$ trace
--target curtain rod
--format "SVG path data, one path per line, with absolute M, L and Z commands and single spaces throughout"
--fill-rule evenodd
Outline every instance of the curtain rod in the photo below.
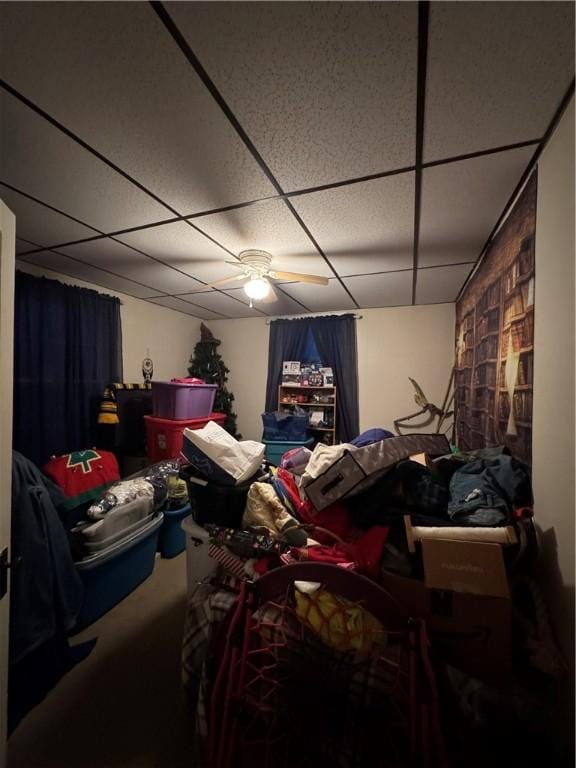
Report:
M 345 315 L 315 315 L 311 317 L 309 315 L 281 316 L 271 319 L 266 320 L 266 325 L 269 325 L 276 320 L 289 319 L 306 319 L 304 318 L 314 319 L 317 317 L 340 317 L 349 316 L 349 312 Z M 363 319 L 362 315 L 355 314 L 352 316 L 356 319 Z

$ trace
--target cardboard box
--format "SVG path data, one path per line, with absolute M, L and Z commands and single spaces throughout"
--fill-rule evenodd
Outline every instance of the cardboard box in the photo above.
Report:
M 406 578 L 387 573 L 383 575 L 382 584 L 411 616 L 425 619 L 431 644 L 435 652 L 448 663 L 473 676 L 492 684 L 504 683 L 511 678 L 511 605 L 501 546 L 497 544 L 443 540 L 422 541 L 424 569 L 424 581 Z
M 428 588 L 508 599 L 510 595 L 502 553 L 500 544 L 479 542 L 432 539 L 421 541 L 425 578 L 425 583 Z

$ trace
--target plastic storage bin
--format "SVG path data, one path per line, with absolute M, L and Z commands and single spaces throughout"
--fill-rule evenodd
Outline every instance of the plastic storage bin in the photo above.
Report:
M 105 538 L 98 536 L 92 538 L 88 536 L 83 538 L 82 542 L 84 551 L 89 554 L 94 554 L 100 552 L 121 541 L 132 534 L 140 531 L 145 523 L 151 520 L 154 512 L 151 512 L 146 518 L 139 520 L 128 525 L 122 530 L 115 533 Z M 75 530 L 70 533 L 74 534 Z
M 266 447 L 266 458 L 269 463 L 275 466 L 279 466 L 283 454 L 292 449 L 300 447 L 306 447 L 311 448 L 314 441 L 313 437 L 308 439 L 308 440 L 296 442 L 297 441 L 271 441 L 265 440 L 263 441 Z
M 263 430 L 263 441 L 305 441 L 308 436 L 307 432 L 309 425 L 309 415 L 294 414 L 279 412 L 271 412 L 262 414 Z
M 136 532 L 124 538 L 110 547 L 75 564 L 85 587 L 85 599 L 73 633 L 78 632 L 93 623 L 111 609 L 129 594 L 153 572 L 159 531 L 163 521 L 163 515 L 159 514 L 146 523 Z
M 186 544 L 186 539 L 182 524 L 185 518 L 191 516 L 191 508 L 189 503 L 178 510 L 164 510 L 164 520 L 160 530 L 158 541 L 158 550 L 163 558 L 172 558 L 184 551 Z
M 210 523 L 229 528 L 240 528 L 249 489 L 252 483 L 264 476 L 259 472 L 246 482 L 237 486 L 223 485 L 212 482 L 208 482 L 197 476 L 196 470 L 191 466 L 181 468 L 181 476 L 186 480 L 190 502 L 192 517 L 200 525 Z
M 181 420 L 188 419 L 205 418 L 209 416 L 213 408 L 217 385 L 205 384 L 188 384 L 169 382 L 152 382 L 153 410 L 153 415 L 159 418 Z
M 204 427 L 211 420 L 222 425 L 227 417 L 225 413 L 212 413 L 204 418 L 177 420 L 145 416 L 147 435 L 147 452 L 149 463 L 155 463 L 163 460 L 176 458 L 180 455 L 183 445 L 183 432 L 185 428 L 198 429 Z
M 128 534 L 129 530 L 136 530 L 143 520 L 153 515 L 153 498 L 140 497 L 123 504 L 119 504 L 111 509 L 99 520 L 86 519 L 72 529 L 71 533 L 81 536 L 87 545 L 92 547 L 92 551 L 101 550 Z

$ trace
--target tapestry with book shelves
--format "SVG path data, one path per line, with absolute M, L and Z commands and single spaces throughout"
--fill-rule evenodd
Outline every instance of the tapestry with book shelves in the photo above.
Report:
M 457 339 L 457 346 L 455 376 L 454 386 L 455 390 L 455 400 L 460 405 L 456 412 L 455 429 L 458 444 L 470 448 L 471 389 L 474 360 L 475 332 L 475 311 L 473 309 L 463 317 L 456 327 Z
M 456 360 L 455 379 L 456 441 L 462 451 L 505 444 L 515 456 L 527 462 L 531 461 L 532 417 L 534 298 L 534 242 L 536 203 L 536 174 L 532 175 L 508 217 L 456 305 Z
M 533 388 L 533 376 L 534 298 L 534 237 L 525 237 L 522 242 L 519 254 L 505 274 L 503 280 L 503 290 L 504 294 L 498 386 L 498 433 L 505 441 L 514 438 L 516 452 L 528 461 L 531 456 Z

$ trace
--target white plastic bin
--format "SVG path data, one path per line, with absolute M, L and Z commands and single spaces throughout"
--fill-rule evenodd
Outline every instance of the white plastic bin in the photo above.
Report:
M 206 530 L 197 524 L 192 517 L 187 517 L 182 521 L 181 525 L 186 537 L 186 550 L 187 570 L 188 592 L 189 594 L 196 590 L 198 584 L 206 579 L 213 573 L 217 566 L 217 562 L 208 556 L 209 535 Z

